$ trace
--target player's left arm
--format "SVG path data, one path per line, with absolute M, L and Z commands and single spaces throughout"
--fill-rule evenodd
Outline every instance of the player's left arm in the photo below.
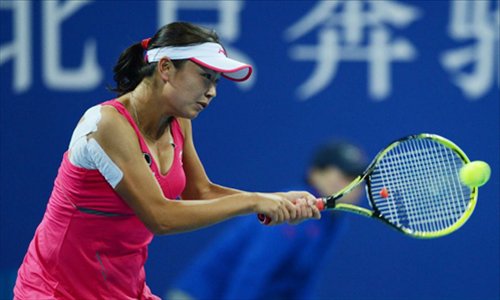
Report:
M 186 186 L 182 194 L 182 199 L 188 200 L 191 199 L 211 199 L 244 192 L 239 190 L 221 186 L 210 181 L 200 160 L 194 145 L 192 133 L 192 128 L 191 121 L 187 119 L 178 119 L 184 135 L 183 162 L 183 166 L 186 176 Z

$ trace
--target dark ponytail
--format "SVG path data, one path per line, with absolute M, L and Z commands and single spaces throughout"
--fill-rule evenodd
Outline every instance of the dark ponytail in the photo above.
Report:
M 148 63 L 145 59 L 144 55 L 146 50 L 156 48 L 170 46 L 183 46 L 211 42 L 219 43 L 219 39 L 215 31 L 185 22 L 174 22 L 160 28 L 152 38 L 146 43 L 139 42 L 131 46 L 122 52 L 116 64 L 113 69 L 114 73 L 114 80 L 116 83 L 116 87 L 110 89 L 115 92 L 120 96 L 134 90 L 143 79 L 153 74 L 157 63 Z M 176 68 L 180 68 L 186 60 L 172 61 Z
M 157 63 L 151 64 L 147 63 L 144 58 L 144 49 L 140 42 L 135 44 L 134 44 L 122 52 L 116 64 L 113 69 L 114 73 L 114 79 L 116 83 L 116 87 L 111 90 L 115 92 L 119 95 L 122 95 L 131 91 L 140 83 L 145 76 L 151 75 Z

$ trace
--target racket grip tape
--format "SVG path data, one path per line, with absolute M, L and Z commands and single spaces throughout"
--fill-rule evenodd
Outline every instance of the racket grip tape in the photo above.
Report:
M 258 214 L 257 216 L 260 222 L 265 225 L 268 225 L 272 220 L 270 217 L 263 214 Z M 325 203 L 323 199 L 322 198 L 318 198 L 315 204 L 319 211 L 321 211 L 325 209 Z

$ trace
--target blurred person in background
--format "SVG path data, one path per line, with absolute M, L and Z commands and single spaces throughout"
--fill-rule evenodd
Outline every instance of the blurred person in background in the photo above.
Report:
M 255 223 L 255 216 L 247 216 L 240 220 L 234 220 L 232 224 L 202 252 L 171 286 L 166 295 L 167 300 L 216 300 L 307 299 L 314 299 L 321 268 L 342 232 L 345 221 L 341 212 L 328 211 L 320 221 L 308 221 L 296 226 L 281 225 L 269 229 Z M 367 166 L 366 157 L 361 149 L 350 142 L 342 141 L 331 141 L 318 147 L 310 160 L 305 182 L 309 191 L 318 197 L 327 196 L 338 192 L 364 171 Z M 359 187 L 342 198 L 340 202 L 354 204 L 358 203 L 363 189 Z
M 154 235 L 170 234 L 198 229 L 239 215 L 261 213 L 272 217 L 272 226 L 286 221 L 297 223 L 311 217 L 320 218 L 320 213 L 315 206 L 316 198 L 308 192 L 268 193 L 250 193 L 218 185 L 210 181 L 196 152 L 192 136 L 191 122 L 216 96 L 216 86 L 221 76 L 236 81 L 244 81 L 251 76 L 252 66 L 229 58 L 214 31 L 184 22 L 175 22 L 160 28 L 152 38 L 137 42 L 122 52 L 114 68 L 117 98 L 97 105 L 87 110 L 76 127 L 62 162 L 43 218 L 35 233 L 18 273 L 14 291 L 14 299 L 158 299 L 147 286 L 144 267 L 148 254 L 148 247 Z M 198 201 L 171 201 L 177 199 Z

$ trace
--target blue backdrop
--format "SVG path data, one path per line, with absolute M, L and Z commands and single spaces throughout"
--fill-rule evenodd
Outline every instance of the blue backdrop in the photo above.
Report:
M 113 97 L 105 87 L 113 83 L 111 69 L 120 52 L 129 45 L 153 34 L 159 26 L 175 20 L 186 20 L 216 28 L 231 56 L 236 56 L 254 64 L 256 74 L 248 84 L 220 83 L 217 97 L 209 108 L 194 121 L 194 136 L 199 154 L 211 179 L 218 183 L 246 190 L 272 191 L 301 183 L 309 152 L 320 142 L 330 137 L 346 138 L 364 147 L 371 157 L 392 140 L 409 134 L 427 132 L 440 134 L 456 142 L 471 158 L 489 161 L 493 172 L 490 182 L 479 191 L 479 203 L 470 220 L 456 233 L 437 240 L 414 240 L 364 218 L 352 215 L 349 231 L 325 266 L 320 293 L 326 299 L 499 299 L 499 102 L 499 4 L 496 0 L 458 1 L 234 1 L 0 1 L 1 170 L 0 233 L 0 299 L 10 297 L 17 270 L 44 211 L 61 158 L 76 123 L 87 107 Z M 222 228 L 231 225 L 230 221 L 196 232 L 156 238 L 151 246 L 147 272 L 149 285 L 160 296 L 176 276 Z

